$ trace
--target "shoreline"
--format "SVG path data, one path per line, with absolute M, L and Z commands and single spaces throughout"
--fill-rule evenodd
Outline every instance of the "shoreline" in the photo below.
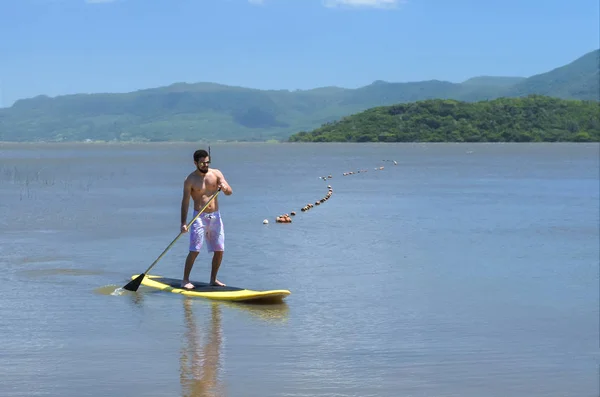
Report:
M 466 144 L 475 145 L 504 145 L 508 144 L 525 145 L 560 144 L 575 144 L 579 145 L 592 144 L 600 144 L 600 141 L 547 141 L 549 142 L 539 141 L 521 142 L 515 141 L 493 142 L 482 142 L 478 141 L 468 142 L 442 141 L 444 142 L 429 142 L 416 141 L 408 142 L 310 142 L 297 142 L 279 141 L 275 142 L 269 141 L 253 141 L 249 142 L 243 141 L 216 141 L 212 142 L 202 141 L 162 141 L 158 142 L 140 141 L 36 141 L 0 141 L 0 145 L 83 145 L 180 145 L 184 144 L 197 145 L 271 145 L 276 144 L 299 145 L 340 145 L 340 144 L 389 146 L 396 145 L 436 145 L 451 144 L 462 145 Z

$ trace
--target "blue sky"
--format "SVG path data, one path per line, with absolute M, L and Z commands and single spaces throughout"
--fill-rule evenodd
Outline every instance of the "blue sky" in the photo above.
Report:
M 376 80 L 400 82 L 436 79 L 458 82 L 477 75 L 530 76 L 563 65 L 599 47 L 599 0 L 407 0 L 87 0 L 0 0 L 0 105 L 9 106 L 17 99 L 43 94 L 51 96 L 83 92 L 123 92 L 181 82 L 207 81 L 265 89 L 304 89 L 333 85 L 352 88 L 369 84 Z

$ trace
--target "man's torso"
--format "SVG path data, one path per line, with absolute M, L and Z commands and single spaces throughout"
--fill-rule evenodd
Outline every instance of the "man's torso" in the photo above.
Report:
M 200 210 L 218 189 L 218 179 L 216 174 L 213 170 L 209 170 L 204 176 L 201 176 L 196 172 L 191 173 L 188 177 L 191 183 L 191 196 L 194 202 L 194 210 Z M 206 213 L 213 212 L 218 210 L 218 200 L 216 197 L 209 205 L 204 212 Z

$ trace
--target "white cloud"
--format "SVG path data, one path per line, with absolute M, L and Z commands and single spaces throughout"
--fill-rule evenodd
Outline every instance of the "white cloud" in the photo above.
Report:
M 323 0 L 323 4 L 327 7 L 338 7 L 342 6 L 358 8 L 360 7 L 365 8 L 396 8 L 399 4 L 407 2 L 404 0 Z

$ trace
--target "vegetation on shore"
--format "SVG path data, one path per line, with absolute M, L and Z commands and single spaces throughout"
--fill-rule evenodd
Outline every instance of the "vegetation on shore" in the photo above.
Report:
M 503 98 L 473 103 L 440 99 L 373 108 L 332 123 L 328 123 L 310 132 L 300 132 L 291 136 L 288 142 L 567 142 L 600 142 L 600 103 L 592 101 L 565 100 L 543 96 L 533 95 L 519 98 Z

